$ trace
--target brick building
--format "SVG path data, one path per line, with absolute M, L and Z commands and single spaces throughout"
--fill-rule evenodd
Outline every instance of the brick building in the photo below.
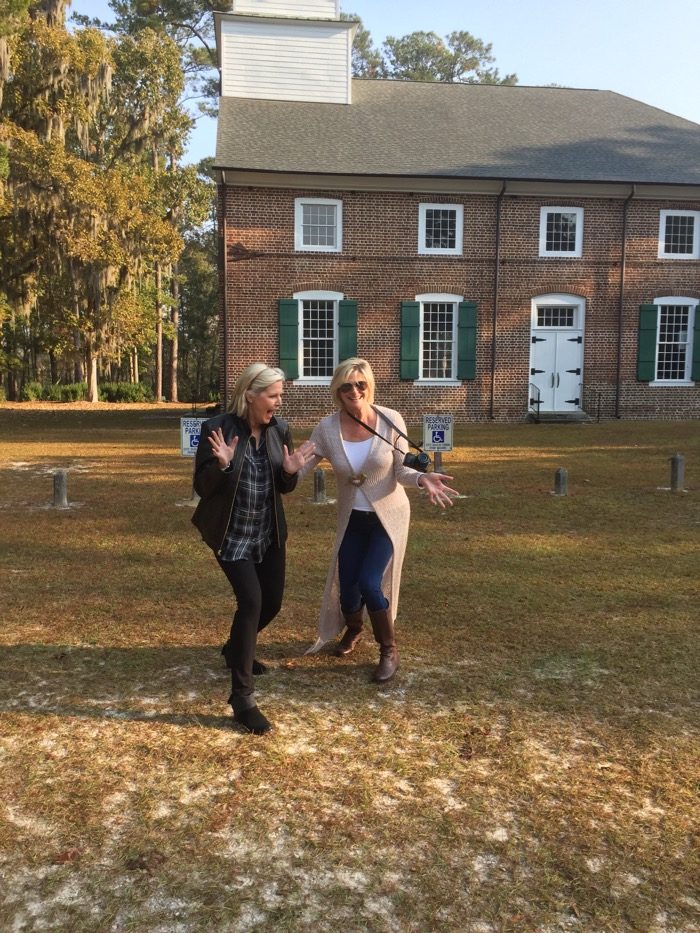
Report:
M 428 411 L 453 413 L 458 421 L 524 419 L 538 411 L 544 416 L 699 419 L 700 415 L 700 125 L 607 91 L 359 80 L 349 77 L 353 24 L 340 20 L 337 0 L 232 0 L 232 12 L 215 14 L 223 81 L 216 154 L 221 242 L 222 396 L 226 399 L 239 371 L 255 358 L 282 366 L 288 377 L 284 409 L 298 421 L 312 421 L 329 410 L 328 386 L 335 363 L 353 354 L 369 359 L 378 378 L 378 401 L 403 411 L 409 421 Z

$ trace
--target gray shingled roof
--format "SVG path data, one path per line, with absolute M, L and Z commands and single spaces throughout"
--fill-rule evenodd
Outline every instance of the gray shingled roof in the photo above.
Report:
M 352 105 L 222 98 L 218 125 L 216 163 L 220 168 L 282 172 L 481 178 L 625 182 L 700 185 L 700 125 L 609 91 L 535 87 L 444 84 L 392 81 L 354 80 Z

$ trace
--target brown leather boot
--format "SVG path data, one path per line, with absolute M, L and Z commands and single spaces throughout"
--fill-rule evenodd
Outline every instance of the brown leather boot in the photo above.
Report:
M 375 639 L 380 644 L 380 661 L 373 675 L 372 680 L 378 683 L 385 683 L 393 677 L 399 666 L 399 656 L 396 648 L 394 623 L 391 618 L 390 608 L 383 610 L 369 612 Z
M 363 608 L 361 608 L 353 613 L 343 613 L 347 628 L 340 641 L 334 650 L 335 656 L 345 656 L 352 652 L 362 636 L 363 624 Z

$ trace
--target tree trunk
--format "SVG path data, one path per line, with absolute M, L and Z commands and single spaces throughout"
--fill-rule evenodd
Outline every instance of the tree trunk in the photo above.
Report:
M 85 352 L 88 388 L 87 399 L 90 403 L 95 403 L 99 401 L 97 362 L 97 357 L 94 351 L 92 340 L 87 340 L 85 346 Z
M 171 286 L 172 303 L 171 312 L 171 322 L 173 326 L 173 337 L 171 343 L 170 374 L 170 383 L 169 402 L 178 402 L 178 388 L 179 342 L 178 338 L 179 324 L 179 290 L 178 267 L 174 266 L 172 271 Z
M 160 263 L 156 263 L 155 268 L 156 302 L 156 344 L 155 367 L 155 401 L 160 403 L 163 399 L 163 328 L 161 300 L 161 291 L 162 279 Z
M 77 353 L 74 365 L 74 383 L 81 383 L 84 379 L 84 374 L 82 362 L 80 355 L 81 341 L 79 332 L 75 330 L 73 342 Z M 76 313 L 78 309 L 78 305 L 76 301 Z
M 15 319 L 14 312 L 3 326 L 4 345 L 7 358 L 6 395 L 8 401 L 18 401 L 18 383 L 14 360 L 16 353 Z
M 35 334 L 30 332 L 30 340 L 27 355 L 28 379 L 30 381 L 39 381 L 40 379 L 38 360 L 37 342 Z

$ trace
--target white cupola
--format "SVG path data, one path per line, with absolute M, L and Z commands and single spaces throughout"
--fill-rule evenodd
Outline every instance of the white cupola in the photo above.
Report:
M 231 13 L 215 13 L 218 52 L 221 68 L 221 95 L 225 97 L 304 101 L 350 104 L 351 100 L 351 52 L 356 23 L 340 20 L 339 0 L 231 0 Z
M 339 19 L 340 14 L 339 5 L 339 0 L 231 0 L 231 12 L 241 15 L 283 16 L 296 18 L 300 17 L 316 19 Z

